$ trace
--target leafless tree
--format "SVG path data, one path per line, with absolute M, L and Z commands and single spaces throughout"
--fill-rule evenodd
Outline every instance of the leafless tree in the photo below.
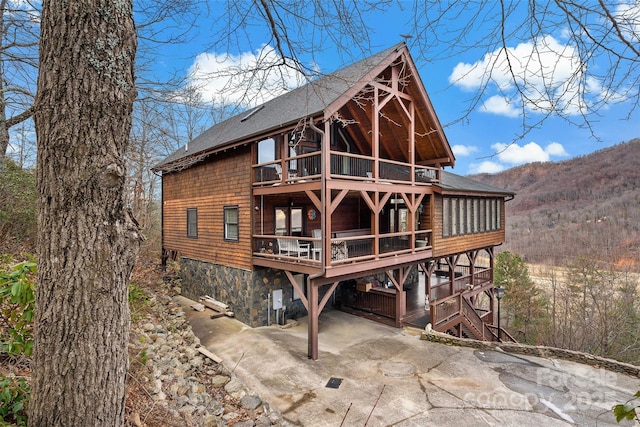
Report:
M 171 103 L 172 122 L 175 128 L 175 133 L 178 137 L 178 144 L 182 138 L 186 144 L 205 130 L 207 126 L 211 124 L 207 114 L 209 110 L 198 87 L 188 83 L 179 90 L 172 93 L 168 98 Z
M 520 139 L 550 117 L 561 117 L 573 125 L 587 128 L 595 135 L 592 125 L 612 104 L 624 102 L 628 119 L 640 103 L 640 8 L 637 3 L 606 0 L 586 4 L 569 0 L 535 2 L 474 0 L 462 2 L 429 1 L 408 3 L 400 1 L 324 2 L 320 0 L 301 2 L 293 0 L 255 0 L 251 2 L 230 2 L 215 15 L 211 50 L 223 52 L 242 52 L 250 45 L 253 51 L 263 50 L 254 67 L 225 71 L 233 75 L 243 74 L 246 80 L 234 77 L 247 88 L 248 81 L 290 68 L 309 76 L 318 72 L 314 67 L 316 54 L 331 48 L 341 57 L 352 55 L 359 58 L 380 47 L 371 45 L 369 17 L 394 8 L 410 10 L 413 17 L 398 33 L 403 32 L 417 60 L 429 63 L 454 60 L 464 52 L 476 52 L 478 60 L 473 64 L 458 64 L 450 78 L 451 85 L 459 85 L 470 90 L 468 106 L 454 122 L 468 119 L 470 114 L 480 108 L 502 108 L 521 119 Z M 264 28 L 264 37 L 256 37 L 256 26 Z M 274 54 L 264 54 L 265 48 Z M 214 77 L 227 75 L 223 71 Z
M 39 11 L 36 3 L 30 1 L 0 0 L 0 75 L 0 162 L 6 156 L 9 145 L 9 129 L 29 119 L 33 113 L 32 107 L 35 90 L 35 82 L 37 71 L 37 51 L 39 36 Z
M 466 113 L 461 119 L 466 119 L 469 113 L 486 102 L 488 88 L 494 85 L 497 96 L 520 112 L 522 137 L 550 116 L 558 116 L 577 126 L 589 128 L 593 134 L 592 123 L 613 104 L 623 101 L 629 102 L 629 116 L 638 106 L 640 95 L 640 7 L 636 4 L 609 0 L 588 3 L 565 0 L 547 2 L 481 1 L 441 2 L 436 1 L 416 2 L 415 18 L 413 24 L 415 51 L 427 61 L 454 58 L 468 50 L 478 52 L 478 62 L 472 66 L 461 66 L 452 76 L 452 85 L 468 78 L 477 80 L 469 88 L 475 90 Z

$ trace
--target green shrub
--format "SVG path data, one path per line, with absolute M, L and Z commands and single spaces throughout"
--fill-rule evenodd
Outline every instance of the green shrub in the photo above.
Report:
M 24 261 L 8 269 L 0 267 L 0 318 L 2 322 L 0 326 L 0 352 L 12 355 L 21 355 L 30 356 L 33 348 L 33 337 L 32 328 L 35 306 L 35 286 L 34 277 L 36 270 L 36 263 L 32 261 Z
M 640 398 L 640 390 L 634 394 L 632 399 L 623 404 L 618 404 L 613 407 L 613 412 L 615 416 L 618 423 L 623 420 L 631 420 L 640 421 L 637 410 L 640 406 L 638 406 L 638 401 Z
M 0 425 L 10 425 L 27 426 L 27 409 L 29 401 L 30 391 L 29 384 L 24 378 L 14 377 L 10 377 L 0 374 Z
M 128 295 L 128 299 L 129 307 L 131 314 L 131 319 L 134 321 L 138 320 L 143 315 L 144 309 L 148 306 L 149 302 L 149 298 L 141 287 L 133 283 L 129 285 Z

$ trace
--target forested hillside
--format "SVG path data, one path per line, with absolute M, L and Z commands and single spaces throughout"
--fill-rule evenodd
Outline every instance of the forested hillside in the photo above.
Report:
M 510 169 L 495 175 L 484 174 L 472 176 L 476 180 L 517 192 L 515 198 L 506 204 L 507 224 L 507 241 L 503 249 L 521 254 L 527 262 L 559 265 L 582 255 L 595 259 L 614 263 L 619 266 L 639 268 L 638 259 L 640 252 L 640 138 L 598 151 L 592 154 L 557 163 L 534 163 Z

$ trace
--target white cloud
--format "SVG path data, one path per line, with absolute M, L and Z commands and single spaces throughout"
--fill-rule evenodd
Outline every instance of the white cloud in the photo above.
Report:
M 550 161 L 552 156 L 557 157 L 563 157 L 569 155 L 560 143 L 554 142 L 549 144 L 544 148 L 535 142 L 530 142 L 524 145 L 497 143 L 492 145 L 492 149 L 496 151 L 496 155 L 500 162 L 508 164 L 512 166 L 520 165 L 533 162 L 545 162 Z
M 504 97 L 499 95 L 494 95 L 489 98 L 484 102 L 480 111 L 492 113 L 508 117 L 518 117 L 521 111 L 514 104 Z
M 456 144 L 451 147 L 453 152 L 455 156 L 464 157 L 469 156 L 474 153 L 479 151 L 478 147 L 469 145 Z
M 545 150 L 550 156 L 567 157 L 569 156 L 569 154 L 560 143 L 555 142 L 551 142 L 553 143 L 548 144 Z
M 640 1 L 637 1 L 629 3 L 621 3 L 616 7 L 613 15 L 618 22 L 621 33 L 625 37 L 632 43 L 640 43 Z
M 487 53 L 482 59 L 472 64 L 466 63 L 457 64 L 449 77 L 451 83 L 465 90 L 482 90 L 487 94 L 496 89 L 500 91 L 501 96 L 491 95 L 483 105 L 486 111 L 514 118 L 522 108 L 522 99 L 526 99 L 524 107 L 527 111 L 546 113 L 557 110 L 565 114 L 578 114 L 585 109 L 587 104 L 582 95 L 595 95 L 591 91 L 600 86 L 592 82 L 584 88 L 580 86 L 586 71 L 574 46 L 562 43 L 548 35 L 531 42 L 521 43 L 516 46 Z M 523 92 L 524 98 L 520 97 L 515 88 L 516 82 Z M 518 99 L 517 104 L 505 99 Z
M 469 173 L 474 174 L 485 173 L 492 174 L 500 172 L 506 169 L 506 167 L 497 162 L 489 161 L 484 161 L 480 163 L 474 163 L 470 164 L 469 169 Z
M 489 156 L 482 156 L 488 159 L 475 163 L 470 163 L 468 173 L 472 174 L 485 173 L 493 174 L 498 173 L 508 168 L 532 162 L 545 162 L 560 158 L 569 156 L 563 145 L 557 142 L 552 142 L 543 147 L 537 143 L 532 141 L 524 145 L 512 144 L 496 143 L 491 146 L 493 153 Z
M 301 85 L 306 82 L 304 75 L 292 64 L 282 64 L 282 60 L 271 46 L 265 45 L 254 52 L 244 52 L 238 55 L 223 53 L 202 53 L 198 55 L 190 69 L 190 83 L 199 89 L 204 101 L 212 101 L 218 104 L 225 105 L 233 104 L 249 107 L 263 103 Z

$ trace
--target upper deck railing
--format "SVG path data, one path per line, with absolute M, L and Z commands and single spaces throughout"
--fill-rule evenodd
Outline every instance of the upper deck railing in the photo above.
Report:
M 331 151 L 330 156 L 330 170 L 328 176 L 332 179 L 349 179 L 370 182 L 401 183 L 405 184 L 426 185 L 440 181 L 440 168 L 422 166 L 385 159 L 375 159 L 374 157 L 355 154 Z M 318 151 L 254 165 L 254 185 L 272 185 L 280 183 L 293 183 L 320 179 L 322 170 L 321 153 Z

